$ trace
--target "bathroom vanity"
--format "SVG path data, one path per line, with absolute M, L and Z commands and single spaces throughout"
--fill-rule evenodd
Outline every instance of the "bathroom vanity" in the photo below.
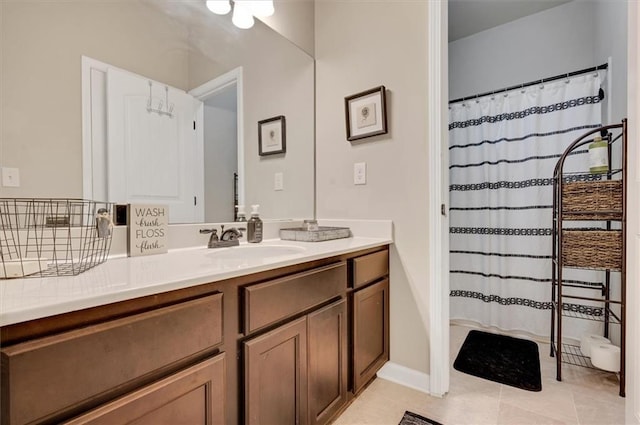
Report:
M 192 249 L 150 257 L 116 259 L 74 278 L 2 280 L 2 295 L 14 301 L 2 304 L 1 351 L 2 360 L 1 423 L 8 425 L 44 423 L 93 424 L 135 423 L 140 424 L 326 424 L 347 406 L 389 358 L 389 240 L 369 238 L 353 238 L 318 244 L 287 243 L 288 248 L 302 247 L 299 254 L 250 259 L 228 254 L 232 248 L 221 250 Z M 67 289 L 71 295 L 63 297 L 46 292 Z M 32 295 L 37 301 L 19 300 Z

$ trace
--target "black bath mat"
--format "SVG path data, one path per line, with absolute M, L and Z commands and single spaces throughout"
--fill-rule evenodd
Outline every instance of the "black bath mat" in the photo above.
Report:
M 429 419 L 422 416 L 409 411 L 405 411 L 405 413 L 399 425 L 442 425 L 435 421 Z
M 530 391 L 538 391 L 542 390 L 538 347 L 535 342 L 517 338 L 474 330 L 471 330 L 462 346 L 454 363 L 454 369 L 475 376 Z

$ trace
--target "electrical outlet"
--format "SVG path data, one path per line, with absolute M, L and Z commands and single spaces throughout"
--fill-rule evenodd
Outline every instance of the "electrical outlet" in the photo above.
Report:
M 365 161 L 360 163 L 354 163 L 354 175 L 353 177 L 355 186 L 356 185 L 362 185 L 366 184 L 366 165 Z
M 2 185 L 6 187 L 20 187 L 19 168 L 14 168 L 2 167 Z
M 282 172 L 278 172 L 274 174 L 274 190 L 277 191 L 282 191 L 283 189 L 283 174 Z

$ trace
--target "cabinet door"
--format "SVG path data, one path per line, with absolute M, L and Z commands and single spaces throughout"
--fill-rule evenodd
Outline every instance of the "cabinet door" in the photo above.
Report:
M 307 425 L 307 329 L 306 316 L 244 343 L 245 361 L 245 424 L 260 425 L 274 424 L 283 425 Z
M 309 424 L 314 425 L 326 423 L 347 401 L 347 317 L 346 300 L 343 299 L 308 315 L 307 321 L 308 327 L 308 343 L 309 348 L 308 357 L 309 387 Z
M 358 392 L 375 374 L 389 358 L 389 279 L 384 280 L 362 289 L 354 292 L 353 297 L 353 373 L 354 393 Z
M 130 424 L 135 425 L 222 425 L 226 424 L 225 411 L 225 357 L 223 353 L 215 357 L 204 361 L 89 412 L 66 423 L 68 425 L 88 424 L 99 425 Z

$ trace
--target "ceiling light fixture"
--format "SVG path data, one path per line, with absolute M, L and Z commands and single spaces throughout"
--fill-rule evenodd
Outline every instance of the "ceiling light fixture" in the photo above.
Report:
M 246 29 L 251 28 L 254 24 L 254 17 L 263 18 L 273 15 L 274 11 L 274 7 L 273 0 L 234 0 L 233 5 L 233 10 L 232 21 L 235 26 L 242 29 Z M 222 15 L 229 13 L 232 8 L 230 0 L 206 0 L 206 6 L 211 12 Z
M 245 1 L 237 0 L 234 3 L 232 21 L 235 26 L 242 29 L 246 29 L 251 28 L 254 24 L 254 18 L 248 6 Z
M 223 15 L 228 14 L 231 10 L 231 5 L 229 0 L 207 0 L 206 3 L 207 8 L 212 12 L 216 14 Z

